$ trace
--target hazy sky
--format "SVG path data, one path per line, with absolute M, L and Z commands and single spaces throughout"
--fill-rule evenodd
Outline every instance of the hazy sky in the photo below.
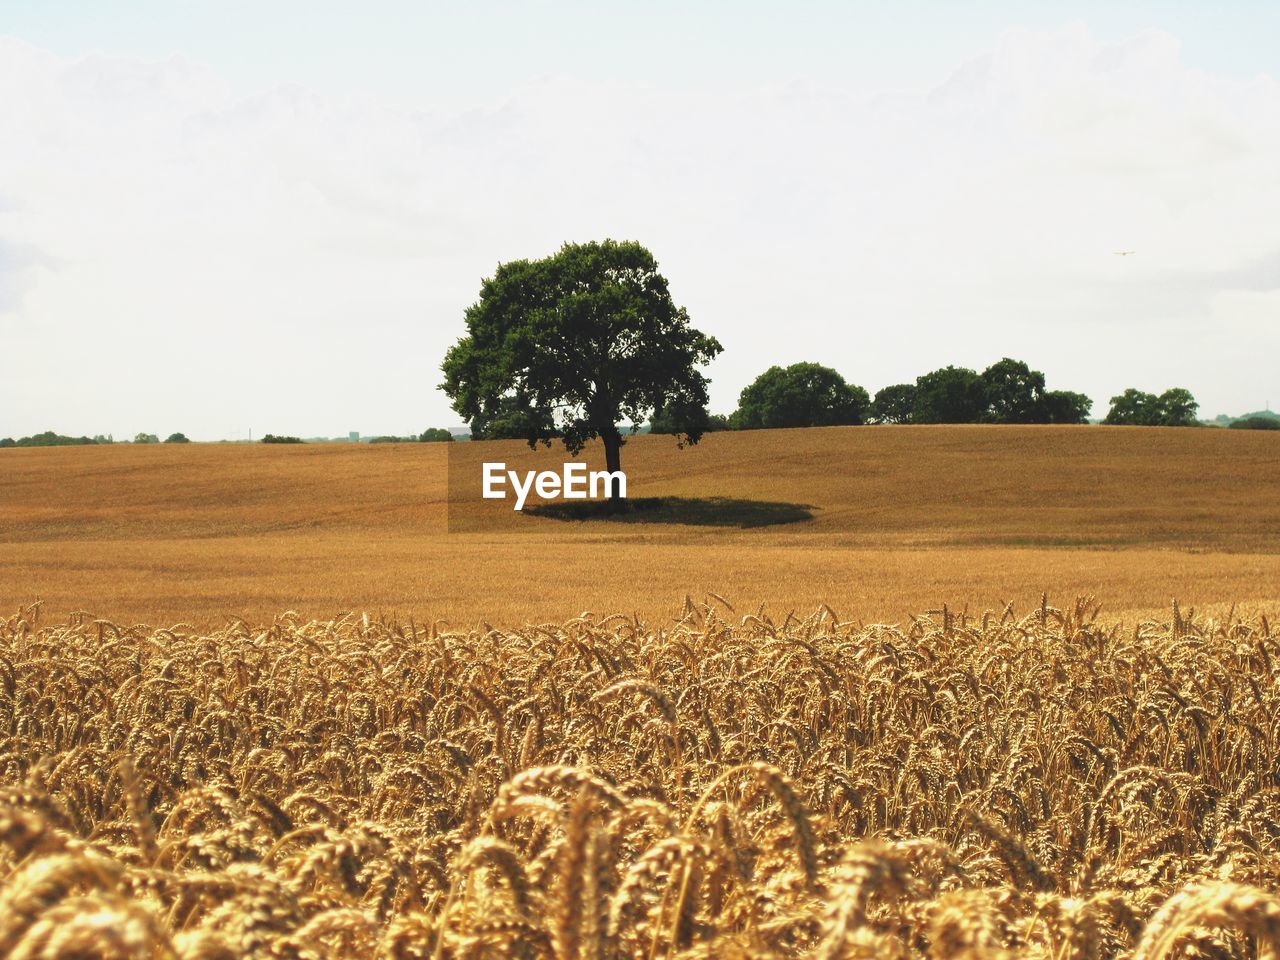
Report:
M 1088 392 L 1099 416 L 1121 388 L 1190 387 L 1208 417 L 1280 401 L 1280 3 L 684 3 L 160 0 L 0 2 L 0 437 L 51 429 L 75 434 L 183 431 L 198 439 L 264 434 L 400 433 L 461 423 L 437 388 L 442 353 L 463 332 L 462 314 L 498 261 L 551 254 L 564 240 L 637 239 L 649 246 L 696 324 L 726 347 L 711 369 L 713 411 L 729 412 L 743 386 L 770 364 L 820 360 L 871 391 L 951 362 L 980 368 L 1007 354 L 1045 370 L 1051 387 Z

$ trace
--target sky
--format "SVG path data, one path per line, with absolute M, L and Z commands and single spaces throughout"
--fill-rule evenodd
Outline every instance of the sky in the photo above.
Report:
M 742 388 L 769 365 L 821 361 L 871 392 L 950 363 L 980 369 L 1007 355 L 1045 371 L 1049 387 L 1088 393 L 1098 417 L 1122 389 L 1191 388 L 1205 417 L 1280 404 L 1280 3 L 1262 3 L 651 2 L 644 4 L 526 0 L 321 2 L 210 0 L 0 0 L 0 438 L 51 429 L 76 435 L 186 432 L 192 439 L 393 433 L 462 424 L 437 386 L 443 352 L 464 332 L 463 313 L 499 262 L 551 254 L 566 240 L 637 239 L 653 251 L 678 303 L 726 349 L 710 367 L 712 411 L 730 413 Z

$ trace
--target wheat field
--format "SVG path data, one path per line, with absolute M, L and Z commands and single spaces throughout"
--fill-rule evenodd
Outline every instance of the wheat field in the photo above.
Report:
M 708 435 L 698 446 L 678 451 L 670 438 L 637 436 L 622 451 L 633 497 L 726 498 L 732 506 L 646 523 L 573 523 L 488 508 L 479 499 L 480 462 L 499 459 L 520 470 L 555 467 L 562 449 L 531 451 L 521 442 L 290 446 L 132 445 L 0 450 L 0 599 L 7 608 L 43 598 L 50 619 L 83 610 L 117 621 L 219 628 L 233 617 L 267 622 L 285 608 L 322 621 L 352 610 L 511 628 L 591 610 L 667 618 L 689 591 L 752 599 L 778 619 L 828 603 L 864 620 L 896 621 L 944 601 L 957 610 L 1037 603 L 1041 593 L 1105 596 L 1107 614 L 1128 619 L 1159 614 L 1173 597 L 1202 609 L 1234 599 L 1248 610 L 1277 613 L 1271 584 L 1280 583 L 1280 498 L 1274 496 L 1280 437 L 1268 432 L 1145 428 L 952 426 L 797 429 Z M 809 508 L 809 520 L 749 528 L 736 525 L 778 502 Z M 472 480 L 468 490 L 449 489 L 455 475 Z
M 623 453 L 634 496 L 662 498 L 660 508 L 622 520 L 577 521 L 493 508 L 470 484 L 483 459 L 541 470 L 562 456 L 517 444 L 121 447 L 3 451 L 0 478 L 0 601 L 15 614 L 0 622 L 0 956 L 54 960 L 289 958 L 647 958 L 1243 958 L 1280 956 L 1280 791 L 1274 586 L 1280 579 L 1280 503 L 1272 492 L 1278 438 L 1243 431 L 957 427 L 801 430 L 713 436 L 683 452 L 662 437 L 635 438 Z
M 991 609 L 976 616 L 935 608 L 897 625 L 852 623 L 831 607 L 777 620 L 711 595 L 664 622 L 592 614 L 508 631 L 356 616 L 322 622 L 287 613 L 261 626 L 239 621 L 217 631 L 122 626 L 83 615 L 46 622 L 35 604 L 0 622 L 0 727 L 4 732 L 0 822 L 0 955 L 15 958 L 782 958 L 923 957 L 1158 958 L 1275 956 L 1280 946 L 1280 787 L 1276 776 L 1280 641 L 1265 618 L 1205 617 L 1173 606 L 1161 619 L 1125 624 L 1097 619 L 1093 601 Z

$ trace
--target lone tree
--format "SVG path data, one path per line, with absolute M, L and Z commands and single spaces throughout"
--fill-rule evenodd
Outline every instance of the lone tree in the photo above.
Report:
M 468 334 L 450 348 L 442 364 L 444 390 L 453 401 L 453 409 L 473 424 L 518 426 L 531 447 L 560 435 L 568 452 L 576 456 L 588 441 L 599 438 L 604 446 L 607 470 L 618 471 L 623 437 L 618 423 L 630 420 L 633 430 L 653 413 L 665 415 L 680 425 L 679 442 L 697 443 L 704 429 L 698 415 L 708 405 L 707 378 L 698 370 L 722 351 L 719 342 L 691 327 L 686 309 L 676 306 L 652 254 L 639 243 L 607 241 L 564 245 L 557 254 L 540 260 L 521 260 L 499 265 L 493 277 L 483 280 L 479 300 L 465 311 Z
M 742 429 L 851 425 L 864 424 L 870 398 L 863 388 L 847 383 L 837 371 L 815 363 L 801 362 L 786 367 L 772 366 L 741 392 L 738 409 L 734 415 L 735 426 Z

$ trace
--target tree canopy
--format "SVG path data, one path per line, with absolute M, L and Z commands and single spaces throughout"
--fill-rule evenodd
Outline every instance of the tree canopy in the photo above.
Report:
M 1057 390 L 1044 393 L 1045 422 L 1052 424 L 1084 424 L 1088 422 L 1088 416 L 1092 408 L 1092 401 L 1088 396 L 1077 392 Z
M 527 439 L 533 437 L 544 440 L 560 436 L 555 426 L 552 410 L 548 408 L 535 408 L 527 396 L 519 394 L 496 397 L 483 406 L 470 423 L 472 440 Z
M 916 423 L 974 423 L 983 419 L 987 406 L 985 384 L 982 377 L 972 369 L 949 366 L 923 375 L 917 379 L 915 402 L 911 420 Z
M 917 388 L 915 384 L 895 384 L 884 387 L 877 392 L 871 405 L 870 412 L 871 419 L 875 422 L 883 424 L 902 424 L 911 422 L 916 399 Z
M 847 383 L 841 375 L 833 369 L 814 363 L 800 362 L 786 367 L 772 366 L 741 392 L 738 409 L 734 416 L 734 426 L 743 429 L 845 425 L 864 424 L 869 404 L 868 394 L 863 388 Z
M 1103 423 L 1114 425 L 1167 426 L 1190 426 L 1197 424 L 1196 415 L 1199 406 L 1190 392 L 1184 388 L 1170 388 L 1159 396 L 1129 387 L 1121 394 L 1111 398 L 1111 407 Z
M 982 419 L 994 423 L 1040 423 L 1047 419 L 1045 407 L 1045 377 L 1042 372 L 1033 370 L 1024 362 L 1005 357 L 988 367 L 981 375 L 986 407 Z
M 676 306 L 653 255 L 639 243 L 607 241 L 565 245 L 552 257 L 503 263 L 482 283 L 479 300 L 465 311 L 467 334 L 450 348 L 442 364 L 444 391 L 452 398 L 454 410 L 471 423 L 474 437 L 492 436 L 493 425 L 518 423 L 519 434 L 533 446 L 559 435 L 570 453 L 577 455 L 588 441 L 599 438 L 604 445 L 608 470 L 618 470 L 622 438 L 619 422 L 643 423 L 654 411 L 663 411 L 683 424 L 682 441 L 697 442 L 703 429 L 690 417 L 708 404 L 707 378 L 698 370 L 722 351 L 719 342 L 691 327 L 686 309 Z
M 0 447 L 33 447 L 83 445 L 91 445 L 101 441 L 84 436 L 77 437 L 62 435 L 51 430 L 33 435 L 20 438 L 16 440 L 10 437 L 0 438 Z
M 180 443 L 189 443 L 191 442 L 187 436 L 180 432 L 176 432 L 169 435 L 164 442 L 169 444 Z
M 1190 391 L 1184 388 L 1170 388 L 1160 395 L 1157 402 L 1163 425 L 1172 426 L 1191 426 L 1197 423 L 1198 404 Z

